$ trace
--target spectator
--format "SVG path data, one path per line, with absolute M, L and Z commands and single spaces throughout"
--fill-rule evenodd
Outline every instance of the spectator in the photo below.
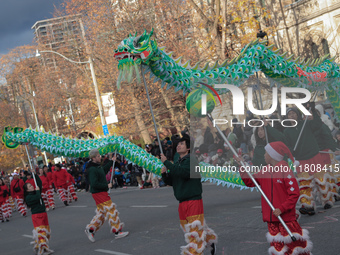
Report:
M 197 129 L 196 132 L 195 140 L 194 144 L 194 148 L 197 148 L 201 146 L 204 142 L 204 136 L 202 135 L 202 131 L 201 129 Z
M 247 153 L 247 147 L 245 141 L 244 133 L 241 124 L 233 124 L 233 133 L 236 135 L 237 139 L 234 144 L 236 148 L 241 148 L 243 153 Z M 231 121 L 234 123 L 238 122 L 238 120 L 239 119 L 235 118 Z
M 210 128 L 211 127 L 207 126 L 204 134 L 204 145 L 208 147 L 212 144 L 214 144 L 214 138 L 212 132 L 211 134 Z
M 320 104 L 318 105 L 316 105 L 315 108 L 318 112 L 321 119 L 323 123 L 327 125 L 331 132 L 334 130 L 334 126 L 332 122 L 332 121 L 329 116 L 325 114 L 323 106 Z
M 223 156 L 223 151 L 222 149 L 218 149 L 217 152 L 217 154 L 212 157 L 212 164 L 216 166 L 217 165 L 221 166 L 225 163 L 226 159 L 224 155 Z

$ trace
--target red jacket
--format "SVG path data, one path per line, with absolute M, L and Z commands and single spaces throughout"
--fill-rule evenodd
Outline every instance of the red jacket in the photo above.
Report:
M 40 178 L 42 182 L 42 188 L 43 192 L 44 192 L 49 189 L 49 184 L 48 177 L 43 175 L 39 175 Z
M 68 174 L 66 170 L 62 168 L 62 169 L 58 171 L 54 171 L 53 174 L 53 180 L 54 184 L 56 187 L 60 187 L 66 185 L 67 178 L 67 174 Z
M 49 185 L 49 189 L 51 185 L 51 189 L 53 187 L 52 184 L 54 183 L 53 178 L 53 173 L 51 172 L 47 172 L 47 177 Z
M 256 180 L 267 197 L 271 202 L 276 210 L 278 207 L 281 211 L 281 216 L 284 221 L 292 221 L 296 220 L 295 209 L 296 204 L 300 195 L 299 191 L 299 187 L 294 175 L 288 166 L 287 162 L 282 160 L 275 167 L 282 167 L 283 170 L 281 170 L 278 172 L 268 171 L 269 166 L 265 166 L 260 172 L 253 175 Z M 279 222 L 278 218 L 272 214 L 272 210 L 263 197 L 261 197 L 262 213 L 264 222 Z M 245 184 L 249 187 L 255 187 L 255 185 L 248 176 L 248 174 L 244 171 L 240 171 L 241 177 Z
M 9 196 L 9 191 L 7 185 L 1 185 L 0 188 L 0 205 L 2 205 L 6 200 Z M 5 191 L 7 195 L 4 198 L 4 193 Z
M 10 186 L 11 188 L 11 196 L 14 198 L 18 198 L 18 197 L 23 199 L 24 197 L 24 190 L 23 185 L 24 187 L 24 181 L 22 179 L 18 179 L 18 180 L 13 179 L 11 182 Z M 14 188 L 18 188 L 16 187 L 20 187 L 20 191 L 15 193 Z
M 26 180 L 25 183 L 30 183 L 34 188 L 35 190 L 36 186 L 33 178 L 32 176 L 31 178 Z
M 75 184 L 75 181 L 73 177 L 70 173 L 66 173 L 68 174 L 68 181 L 69 181 L 68 185 L 72 184 L 71 183 Z

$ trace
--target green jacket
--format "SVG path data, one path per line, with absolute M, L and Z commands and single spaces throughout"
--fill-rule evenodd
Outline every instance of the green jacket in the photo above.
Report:
M 107 163 L 103 166 L 100 164 L 95 163 L 91 161 L 89 163 L 87 167 L 88 178 L 90 183 L 90 192 L 92 193 L 96 193 L 108 191 L 108 184 L 106 179 L 106 175 L 110 169 L 113 165 L 113 161 L 109 160 L 108 163 Z
M 188 154 L 182 158 L 178 158 L 174 163 L 166 160 L 164 164 L 169 171 L 167 173 L 163 173 L 162 176 L 163 181 L 168 185 L 173 186 L 174 194 L 177 200 L 180 202 L 191 200 L 198 200 L 202 198 L 202 189 L 201 178 L 190 178 L 190 164 L 193 170 L 195 166 L 198 166 L 198 162 L 194 158 L 190 161 L 190 154 Z
M 44 203 L 42 199 L 40 190 L 36 190 L 31 192 L 30 193 L 29 191 L 25 197 L 25 201 L 27 205 L 27 206 L 31 208 L 31 212 L 32 214 L 36 214 L 46 212 L 45 204 Z
M 322 127 L 318 130 L 314 132 L 314 135 L 316 139 L 319 146 L 320 150 L 331 149 L 332 151 L 336 151 L 337 145 L 337 144 L 333 138 L 332 134 L 328 126 L 324 124 L 322 124 Z
M 320 150 L 317 142 L 314 136 L 313 132 L 315 132 L 322 127 L 322 121 L 314 109 L 313 114 L 313 120 L 307 120 L 297 147 L 295 151 L 294 150 L 295 145 L 303 125 L 304 121 L 299 121 L 296 127 L 290 127 L 285 128 L 284 133 L 287 141 L 286 145 L 288 146 L 292 153 L 294 157 L 298 160 L 306 160 L 311 158 L 318 154 Z

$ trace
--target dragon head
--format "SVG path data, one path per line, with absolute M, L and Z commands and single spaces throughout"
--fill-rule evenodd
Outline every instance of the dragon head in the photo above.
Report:
M 150 61 L 154 59 L 154 54 L 157 48 L 157 44 L 156 41 L 150 39 L 153 34 L 153 28 L 149 34 L 145 30 L 143 34 L 137 37 L 137 33 L 133 36 L 129 35 L 129 37 L 123 40 L 115 51 L 114 57 L 118 60 L 118 64 L 119 76 L 117 80 L 117 86 L 119 87 L 120 83 L 125 80 L 125 77 L 127 77 L 127 81 L 130 82 L 132 81 L 133 70 L 135 70 L 138 79 L 140 79 L 138 69 L 138 65 L 144 64 L 148 65 Z

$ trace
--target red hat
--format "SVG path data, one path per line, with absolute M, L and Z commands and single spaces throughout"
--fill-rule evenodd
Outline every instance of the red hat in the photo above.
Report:
M 224 145 L 225 147 L 229 147 L 227 143 L 225 141 Z M 234 144 L 232 142 L 232 141 L 229 141 L 230 145 Z
M 299 162 L 294 160 L 294 158 L 291 152 L 287 146 L 282 142 L 280 141 L 276 141 L 278 142 L 273 142 L 266 145 L 265 148 L 266 152 L 268 153 L 270 157 L 277 161 L 282 161 L 285 155 L 287 155 L 292 161 L 292 162 L 296 161 L 295 162 L 294 165 L 295 165 Z
M 217 152 L 217 153 L 222 152 L 223 154 L 223 150 L 222 149 L 218 149 Z

